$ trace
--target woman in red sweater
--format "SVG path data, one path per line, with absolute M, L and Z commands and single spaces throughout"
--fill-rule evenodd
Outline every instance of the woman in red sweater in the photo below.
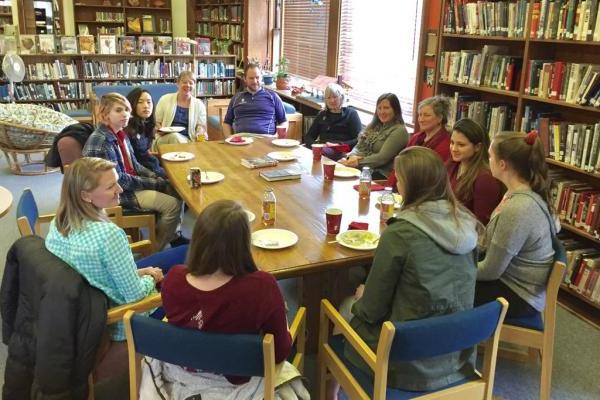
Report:
M 446 164 L 451 186 L 456 196 L 477 218 L 482 224 L 487 225 L 492 212 L 500 202 L 503 192 L 503 185 L 490 173 L 488 150 L 490 143 L 489 137 L 478 123 L 470 119 L 461 119 L 454 125 L 450 143 L 451 159 Z
M 435 151 L 441 158 L 444 162 L 448 160 L 450 153 L 449 147 L 450 141 L 450 134 L 445 128 L 448 121 L 450 102 L 448 98 L 444 96 L 434 96 L 420 102 L 418 106 L 418 124 L 421 131 L 412 135 L 406 147 L 415 146 L 421 146 L 429 148 Z
M 218 333 L 241 334 L 249 334 L 270 333 L 274 335 L 275 345 L 275 359 L 277 363 L 284 361 L 291 351 L 292 341 L 288 330 L 284 300 L 274 277 L 268 273 L 258 270 L 251 253 L 251 234 L 247 215 L 239 203 L 229 200 L 221 200 L 211 204 L 201 213 L 196 222 L 190 244 L 187 263 L 187 267 L 183 265 L 173 267 L 163 282 L 161 293 L 164 307 L 169 323 L 183 327 Z M 226 376 L 231 383 L 238 384 L 247 382 L 250 378 Z

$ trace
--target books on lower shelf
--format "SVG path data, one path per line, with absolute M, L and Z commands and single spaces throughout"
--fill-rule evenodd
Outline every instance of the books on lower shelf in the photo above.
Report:
M 301 179 L 302 171 L 298 169 L 292 168 L 288 168 L 284 169 L 280 169 L 265 171 L 260 171 L 259 176 L 268 181 L 275 181 L 286 180 Z
M 486 1 L 468 2 L 457 0 L 451 0 L 446 2 L 446 6 L 444 13 L 443 29 L 445 33 L 451 33 L 475 35 L 489 36 L 524 37 L 526 22 L 526 18 L 529 8 L 529 1 L 525 0 L 509 1 Z
M 248 159 L 241 159 L 241 163 L 244 167 L 252 169 L 259 168 L 274 166 L 278 165 L 278 161 L 268 156 L 263 156 L 265 157 L 260 157 Z
M 481 125 L 491 138 L 497 133 L 506 130 L 515 130 L 515 121 L 516 109 L 515 105 L 507 103 L 482 101 L 477 95 L 463 94 L 456 91 L 450 99 L 450 106 L 448 122 L 449 126 L 453 126 L 455 122 L 463 118 L 469 118 L 474 120 Z
M 598 0 L 538 0 L 533 3 L 531 23 L 529 35 L 530 38 L 541 39 L 575 40 L 582 41 L 600 41 L 600 19 L 598 15 L 600 4 Z
M 600 65 L 594 64 L 563 62 L 565 61 L 541 60 L 530 60 L 527 68 L 524 93 L 529 95 L 556 100 L 564 101 L 571 104 L 576 104 L 596 107 L 600 107 Z
M 571 238 L 566 238 L 561 240 L 566 251 L 566 271 L 564 277 L 563 284 L 573 291 L 578 293 L 592 302 L 600 304 L 600 251 L 587 245 L 579 240 Z

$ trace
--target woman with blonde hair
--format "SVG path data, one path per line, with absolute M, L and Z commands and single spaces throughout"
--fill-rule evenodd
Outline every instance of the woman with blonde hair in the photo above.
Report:
M 137 269 L 125 232 L 108 218 L 103 209 L 119 205 L 119 196 L 122 190 L 118 183 L 114 163 L 100 158 L 85 157 L 75 161 L 65 172 L 62 186 L 59 206 L 55 217 L 51 224 L 45 241 L 47 249 L 80 273 L 91 285 L 105 292 L 113 306 L 137 301 L 155 291 L 155 285 L 164 278 L 160 268 L 150 267 Z M 115 325 L 111 333 L 111 338 L 116 341 L 125 341 L 123 326 L 119 323 Z
M 177 84 L 177 92 L 164 95 L 158 101 L 155 112 L 155 116 L 157 132 L 153 145 L 153 150 L 157 151 L 158 145 L 162 144 L 179 143 L 184 143 L 206 139 L 206 130 L 207 124 L 206 109 L 203 102 L 196 95 L 196 76 L 191 70 L 185 70 L 178 75 Z M 163 127 L 180 127 L 185 129 L 178 132 L 163 132 L 159 129 Z
M 372 349 L 376 349 L 383 321 L 401 321 L 422 319 L 472 308 L 475 285 L 476 267 L 477 221 L 456 199 L 450 187 L 444 164 L 434 151 L 421 147 L 412 147 L 404 150 L 395 158 L 395 170 L 398 178 L 397 189 L 405 200 L 396 218 L 388 221 L 388 225 L 382 233 L 364 289 L 356 294 L 359 298 L 352 308 L 351 326 Z M 434 390 L 471 376 L 474 370 L 474 352 L 470 349 L 430 359 L 408 362 L 394 362 L 389 365 L 388 385 L 395 388 L 415 391 Z M 345 354 L 352 363 L 366 372 L 371 371 L 349 345 L 345 347 Z
M 450 146 L 451 158 L 446 165 L 451 185 L 455 195 L 478 219 L 484 226 L 488 223 L 492 212 L 501 200 L 503 189 L 501 183 L 491 175 L 488 157 L 489 137 L 478 123 L 471 119 L 465 118 L 455 123 L 450 140 Z
M 543 146 L 535 131 L 528 134 L 513 132 L 504 132 L 495 136 L 489 148 L 491 174 L 508 188 L 500 204 L 496 207 L 486 228 L 483 244 L 486 256 L 478 263 L 476 295 L 475 300 L 476 304 L 483 304 L 492 298 L 505 297 L 510 304 L 507 317 L 522 317 L 534 315 L 545 308 L 545 289 L 553 260 L 554 252 L 552 241 L 556 233 L 556 227 L 551 207 L 550 188 Z

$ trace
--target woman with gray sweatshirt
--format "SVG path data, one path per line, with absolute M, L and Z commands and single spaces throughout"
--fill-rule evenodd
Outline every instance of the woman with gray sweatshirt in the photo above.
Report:
M 405 148 L 408 141 L 408 134 L 403 121 L 400 103 L 396 95 L 392 93 L 384 93 L 378 99 L 376 105 L 376 111 L 371 122 L 358 137 L 358 142 L 352 151 L 339 161 L 343 165 L 351 167 L 360 168 L 367 166 L 371 168 L 374 179 L 386 179 L 393 167 L 393 161 L 400 151 Z
M 545 290 L 554 254 L 552 239 L 557 233 L 550 208 L 550 188 L 542 143 L 534 131 L 528 134 L 509 132 L 505 132 L 495 136 L 490 147 L 489 156 L 491 173 L 508 188 L 504 197 L 493 213 L 482 240 L 486 255 L 478 264 L 475 305 L 483 304 L 498 297 L 505 297 L 509 303 L 507 317 L 521 317 L 530 316 L 543 311 L 545 304 Z

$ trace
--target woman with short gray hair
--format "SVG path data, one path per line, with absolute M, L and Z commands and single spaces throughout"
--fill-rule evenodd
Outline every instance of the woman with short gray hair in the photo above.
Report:
M 325 109 L 318 113 L 305 138 L 305 145 L 310 149 L 314 143 L 320 143 L 328 145 L 323 149 L 325 155 L 331 159 L 338 160 L 347 152 L 351 150 L 357 142 L 357 137 L 362 128 L 361 122 L 357 112 L 352 108 L 343 106 L 345 98 L 344 90 L 340 85 L 333 83 L 329 83 L 325 90 Z
M 420 102 L 418 106 L 418 124 L 420 132 L 412 134 L 407 146 L 420 146 L 427 147 L 435 151 L 441 158 L 444 162 L 448 160 L 450 155 L 450 133 L 445 129 L 447 124 L 450 111 L 450 100 L 444 96 L 434 96 Z

